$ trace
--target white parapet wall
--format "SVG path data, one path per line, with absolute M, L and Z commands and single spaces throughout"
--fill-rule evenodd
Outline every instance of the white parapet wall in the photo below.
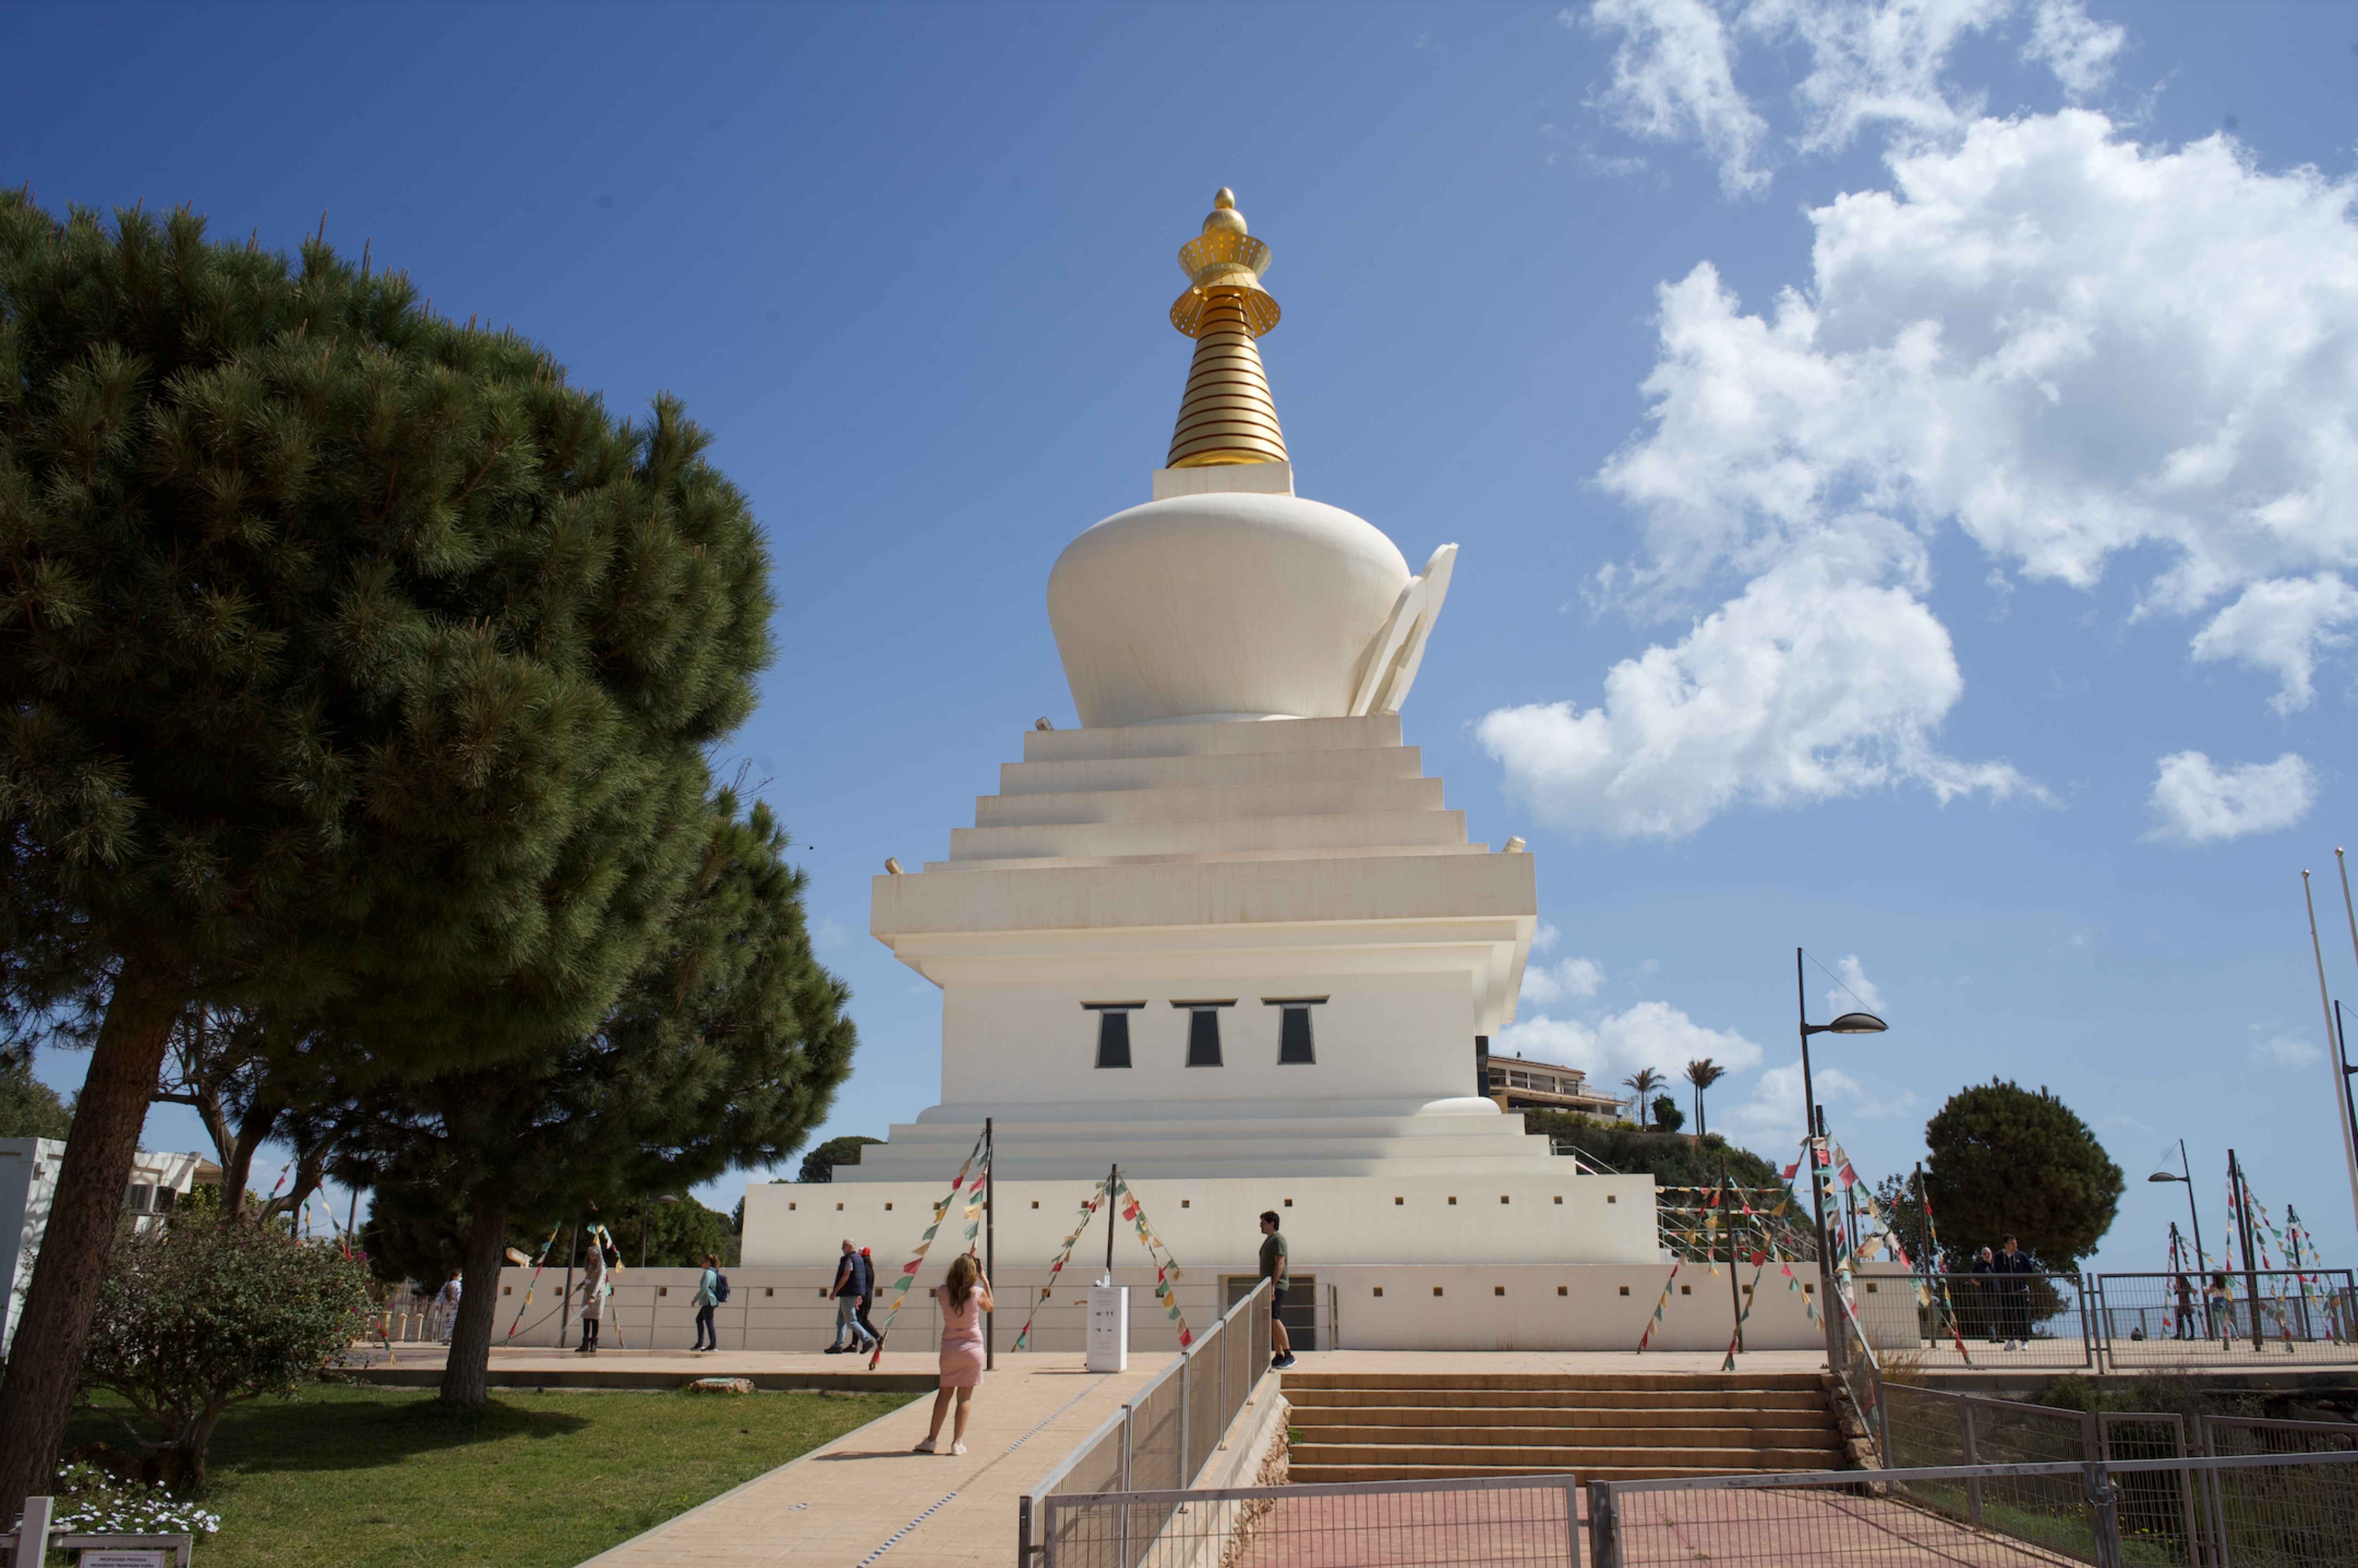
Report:
M 1669 1264 L 1561 1265 L 1336 1266 L 1304 1258 L 1287 1314 L 1307 1320 L 1303 1339 L 1317 1348 L 1492 1351 L 1612 1351 L 1635 1353 L 1658 1303 L 1665 1316 L 1648 1344 L 1653 1350 L 1718 1351 L 1726 1347 L 1734 1324 L 1726 1266 L 1682 1265 L 1673 1282 Z M 825 1349 L 836 1331 L 830 1267 L 730 1269 L 732 1296 L 714 1315 L 723 1351 L 807 1352 Z M 603 1349 L 684 1350 L 693 1343 L 697 1270 L 626 1268 L 616 1272 L 600 1337 Z M 1794 1265 L 1805 1291 L 1792 1290 L 1773 1262 L 1762 1271 L 1746 1335 L 1747 1349 L 1816 1349 L 1824 1340 L 1802 1303 L 1816 1303 L 1814 1265 Z M 511 1268 L 503 1271 L 493 1344 L 545 1348 L 578 1342 L 578 1319 L 563 1311 L 560 1271 L 546 1271 L 515 1336 L 508 1338 L 532 1271 Z M 1029 1349 L 1039 1354 L 1075 1357 L 1085 1349 L 1087 1286 L 1104 1271 L 1101 1245 L 1097 1257 L 1069 1266 L 1038 1308 Z M 1200 1334 L 1255 1277 L 1248 1262 L 1187 1266 L 1175 1297 L 1187 1324 Z M 1114 1270 L 1114 1283 L 1130 1287 L 1132 1355 L 1158 1356 L 1177 1350 L 1177 1327 L 1153 1294 L 1153 1271 L 1127 1263 Z M 1044 1264 L 1011 1265 L 1001 1256 L 995 1330 L 999 1356 L 1010 1357 L 1018 1331 L 1049 1278 Z M 947 1256 L 930 1258 L 891 1334 L 893 1349 L 930 1352 L 938 1346 L 939 1323 L 928 1288 L 942 1278 Z M 899 1262 L 880 1269 L 888 1281 L 873 1315 L 882 1325 Z M 1738 1294 L 1755 1280 L 1748 1265 L 1737 1273 Z
M 1650 1263 L 1660 1256 L 1651 1176 L 1578 1175 L 1570 1160 L 1549 1160 L 1534 1174 L 1522 1172 L 1234 1179 L 1177 1177 L 1126 1182 L 1171 1254 L 1185 1268 L 1218 1264 L 1249 1268 L 1258 1255 L 1260 1214 L 1276 1211 L 1297 1270 L 1343 1260 L 1357 1264 L 1459 1264 Z M 832 1260 L 845 1238 L 871 1249 L 887 1280 L 895 1274 L 946 1192 L 954 1162 L 929 1183 L 754 1184 L 746 1190 L 742 1256 L 749 1266 L 779 1267 Z M 1097 1184 L 1071 1180 L 999 1182 L 993 1197 L 997 1255 L 1002 1266 L 1051 1262 Z M 1076 1253 L 1077 1263 L 1103 1262 L 1105 1218 L 1101 1209 Z M 942 1263 L 962 1243 L 962 1212 L 951 1213 L 936 1243 Z M 1144 1260 L 1132 1227 L 1125 1224 L 1116 1243 L 1117 1264 Z

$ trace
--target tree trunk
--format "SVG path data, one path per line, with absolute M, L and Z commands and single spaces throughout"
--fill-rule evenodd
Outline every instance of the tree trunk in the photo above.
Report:
M 505 1241 L 505 1201 L 497 1183 L 484 1182 L 470 1194 L 471 1222 L 463 1262 L 463 1290 L 449 1350 L 438 1399 L 445 1405 L 481 1409 L 488 1400 L 488 1359 L 498 1305 L 498 1287 Z
M 107 1007 L 72 1122 L 49 1217 L 0 1390 L 0 1520 L 16 1519 L 26 1496 L 49 1494 L 110 1243 L 121 1220 L 131 1166 L 174 1021 L 186 1000 L 179 988 L 142 960 L 126 957 Z

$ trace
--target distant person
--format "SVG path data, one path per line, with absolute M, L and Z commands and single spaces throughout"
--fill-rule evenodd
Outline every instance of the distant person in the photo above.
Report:
M 870 1249 L 860 1248 L 858 1258 L 860 1281 L 855 1314 L 856 1324 L 862 1336 L 862 1347 L 868 1349 L 881 1348 L 882 1336 L 871 1319 L 875 1290 L 875 1269 Z
M 434 1298 L 433 1304 L 439 1316 L 438 1341 L 445 1346 L 449 1346 L 463 1292 L 462 1272 L 454 1269 Z
M 1281 1315 L 1289 1275 L 1288 1245 L 1279 1227 L 1279 1215 L 1274 1211 L 1264 1211 L 1259 1218 L 1263 1239 L 1260 1250 L 1260 1278 L 1272 1281 L 1271 1321 L 1272 1368 L 1283 1369 L 1293 1366 L 1295 1361 Z
M 2003 1249 L 1995 1261 L 1995 1270 L 2001 1277 L 2001 1299 L 1999 1303 L 2007 1350 L 2028 1349 L 2031 1332 L 2032 1305 L 2029 1275 L 2036 1271 L 2036 1265 L 2028 1254 L 2021 1250 L 2017 1237 L 2008 1234 L 2004 1239 Z
M 981 1384 L 986 1360 L 983 1318 L 996 1308 L 990 1287 L 976 1259 L 969 1252 L 953 1260 L 945 1281 L 933 1292 L 940 1309 L 942 1324 L 939 1351 L 939 1383 L 928 1435 L 914 1447 L 917 1454 L 936 1454 L 943 1426 L 955 1398 L 956 1417 L 949 1454 L 963 1454 L 968 1451 L 963 1440 L 974 1390 Z
M 2193 1337 L 2194 1311 L 2193 1290 L 2187 1273 L 2180 1272 L 2173 1279 L 2174 1303 L 2174 1338 L 2184 1342 Z
M 606 1293 L 608 1267 L 602 1249 L 594 1234 L 589 1239 L 583 1264 L 581 1307 L 582 1339 L 576 1354 L 596 1354 L 598 1349 L 599 1332 Z
M 837 1320 L 834 1340 L 825 1354 L 837 1354 L 860 1347 L 864 1341 L 857 1315 L 859 1308 L 860 1257 L 854 1242 L 849 1238 L 843 1239 L 835 1277 L 829 1294 L 836 1303 Z
M 1966 1284 L 1969 1315 L 1968 1336 L 1997 1343 L 2000 1338 L 1995 1275 L 1996 1268 L 1993 1249 L 1985 1246 L 1974 1255 L 1970 1271 L 1973 1277 Z
M 719 1277 L 718 1255 L 708 1253 L 694 1300 L 698 1310 L 695 1320 L 697 1342 L 692 1348 L 696 1351 L 718 1351 L 717 1331 L 714 1326 L 714 1314 L 719 1300 Z
M 2203 1293 L 2206 1322 L 2206 1338 L 2216 1338 L 2227 1343 L 2233 1339 L 2233 1300 L 2226 1272 L 2213 1272 Z

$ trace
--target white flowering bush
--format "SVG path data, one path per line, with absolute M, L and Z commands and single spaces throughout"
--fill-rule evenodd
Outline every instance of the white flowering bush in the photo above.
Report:
M 220 1526 L 220 1516 L 162 1490 L 129 1480 L 91 1464 L 78 1462 L 60 1468 L 55 1484 L 56 1508 L 52 1524 L 76 1534 L 156 1535 L 215 1533 Z

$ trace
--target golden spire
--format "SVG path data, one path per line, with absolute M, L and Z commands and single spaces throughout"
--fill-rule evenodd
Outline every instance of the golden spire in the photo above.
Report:
M 1170 308 L 1174 328 L 1197 342 L 1165 467 L 1175 468 L 1286 461 L 1287 452 L 1255 341 L 1279 323 L 1277 302 L 1259 286 L 1271 256 L 1267 245 L 1249 235 L 1244 216 L 1235 210 L 1233 192 L 1223 187 L 1199 236 L 1180 249 L 1177 259 L 1191 284 Z

